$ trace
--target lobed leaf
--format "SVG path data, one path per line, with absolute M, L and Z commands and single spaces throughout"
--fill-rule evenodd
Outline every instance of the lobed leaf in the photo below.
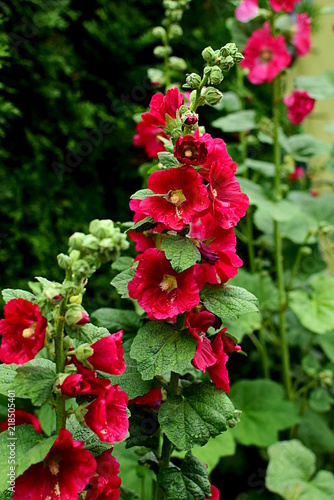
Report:
M 229 285 L 205 285 L 201 293 L 201 300 L 206 308 L 224 321 L 226 319 L 236 319 L 243 314 L 258 311 L 258 306 L 257 308 L 258 300 L 254 295 L 243 288 Z
M 161 244 L 161 248 L 165 253 L 166 257 L 171 263 L 172 268 L 179 273 L 193 266 L 197 262 L 201 261 L 201 255 L 197 247 L 193 244 L 189 238 L 185 238 L 180 236 L 168 236 L 163 238 Z

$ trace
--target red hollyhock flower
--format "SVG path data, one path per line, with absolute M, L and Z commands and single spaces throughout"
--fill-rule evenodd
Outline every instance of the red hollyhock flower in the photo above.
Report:
M 302 0 L 270 0 L 270 4 L 272 8 L 275 12 L 283 11 L 287 12 L 291 12 L 294 10 L 295 4 L 301 1 Z
M 21 298 L 10 300 L 4 307 L 4 311 L 5 319 L 0 321 L 0 335 L 3 335 L 0 350 L 0 361 L 7 364 L 11 363 L 22 364 L 34 358 L 37 353 L 41 350 L 44 344 L 46 328 L 48 323 L 46 318 L 40 314 L 39 306 Z
M 236 225 L 240 219 L 240 218 L 244 216 L 249 205 L 249 201 L 248 196 L 240 191 L 240 186 L 236 179 L 232 170 L 219 163 L 213 163 L 210 170 L 209 177 L 209 196 L 212 202 L 210 210 L 220 227 L 224 229 L 228 229 Z
M 16 479 L 15 490 L 13 500 L 78 500 L 78 492 L 82 492 L 95 472 L 96 468 L 96 462 L 90 451 L 83 449 L 85 442 L 78 441 L 74 441 L 70 432 L 65 429 L 60 429 L 58 437 L 43 462 L 40 462 L 29 467 L 23 474 Z
M 209 328 L 211 326 L 216 322 L 216 318 L 214 314 L 206 310 L 198 312 L 187 312 L 185 320 L 185 324 L 188 328 L 189 333 L 194 337 L 197 343 L 196 351 L 192 363 L 194 367 L 205 372 L 206 369 L 217 362 L 217 358 L 214 353 L 210 341 L 205 334 Z
M 235 12 L 235 16 L 240 22 L 244 22 L 244 23 L 249 21 L 258 15 L 259 9 L 259 4 L 258 0 L 243 0 L 240 5 L 236 8 Z
M 181 164 L 188 165 L 201 165 L 205 162 L 208 153 L 207 148 L 205 143 L 197 139 L 193 136 L 188 134 L 182 137 L 178 137 L 175 144 L 174 150 L 174 154 Z
M 198 287 L 193 277 L 193 269 L 188 269 L 180 273 L 173 270 L 170 263 L 166 258 L 164 252 L 157 249 L 149 249 L 144 252 L 142 259 L 139 262 L 134 278 L 128 283 L 129 296 L 133 299 L 137 299 L 140 306 L 147 312 L 149 319 L 154 319 L 161 320 L 173 317 L 197 306 L 199 302 L 199 292 Z
M 60 387 L 62 391 L 65 394 L 69 396 L 74 396 L 80 394 L 86 394 L 99 395 L 104 392 L 111 387 L 110 380 L 106 379 L 99 378 L 96 373 L 89 368 L 84 367 L 74 356 L 66 364 L 74 364 L 77 369 L 78 373 L 68 376 Z M 78 393 L 76 395 L 75 393 L 77 389 Z M 71 377 L 68 382 L 66 380 Z M 82 378 L 76 376 L 80 375 Z
M 40 433 L 42 432 L 42 429 L 39 421 L 37 417 L 34 415 L 24 410 L 19 409 L 15 409 L 15 426 L 17 426 L 23 424 L 29 424 L 33 425 L 36 431 Z M 0 430 L 3 432 L 7 430 L 8 428 L 8 420 L 9 416 L 5 421 L 1 422 L 0 423 Z
M 57 386 L 61 391 L 65 395 L 69 397 L 75 397 L 80 394 L 86 394 L 90 392 L 91 388 L 90 384 L 81 374 L 77 373 L 78 374 L 71 374 L 66 377 L 61 385 Z
M 271 34 L 269 23 L 267 21 L 263 28 L 254 31 L 247 42 L 243 53 L 245 58 L 240 64 L 241 67 L 249 69 L 248 78 L 252 84 L 261 84 L 266 82 L 270 82 L 283 70 L 288 67 L 291 62 L 292 58 L 287 49 L 284 37 L 280 35 L 274 38 Z
M 129 421 L 128 423 L 127 408 L 128 396 L 125 392 L 120 390 L 118 385 L 111 385 L 105 392 L 101 394 L 91 403 L 87 406 L 87 412 L 84 417 L 86 424 L 97 434 L 101 441 L 105 441 L 113 443 L 123 440 L 127 436 Z
M 294 124 L 300 124 L 308 114 L 310 114 L 314 107 L 315 100 L 309 96 L 308 92 L 300 90 L 295 90 L 291 95 L 283 97 L 284 102 L 287 107 L 287 112 L 289 120 Z
M 140 211 L 151 217 L 157 222 L 161 222 L 169 229 L 177 231 L 183 229 L 184 225 L 189 223 L 202 212 L 206 210 L 210 203 L 207 194 L 206 188 L 203 183 L 202 178 L 194 169 L 186 170 L 179 168 L 169 168 L 171 169 L 157 171 L 151 174 L 148 180 L 148 188 L 157 194 L 166 196 L 151 196 L 141 201 L 139 205 Z
M 178 88 L 168 89 L 165 96 L 162 94 L 154 94 L 150 102 L 150 111 L 142 114 L 142 119 L 146 126 L 150 125 L 157 127 L 166 127 L 166 114 L 175 120 L 177 111 L 184 103 L 184 99 L 183 94 L 179 93 Z
M 118 500 L 120 496 L 120 490 L 121 480 L 119 476 L 120 468 L 119 464 L 116 458 L 112 456 L 111 451 L 107 450 L 98 457 L 96 458 L 97 466 L 96 473 L 89 484 L 93 487 L 87 491 L 86 500 Z
M 209 498 L 204 499 L 206 500 L 219 500 L 220 496 L 219 491 L 214 485 L 211 485 L 211 497 Z
M 208 367 L 208 372 L 212 381 L 217 388 L 221 388 L 228 394 L 230 391 L 229 381 L 229 377 L 226 365 L 228 358 L 227 352 L 235 352 L 241 350 L 241 347 L 234 344 L 233 340 L 223 335 L 228 330 L 225 328 L 218 333 L 212 343 L 212 347 L 213 351 L 216 355 L 217 361 L 214 365 Z
M 135 231 L 129 231 L 128 234 L 129 238 L 135 243 L 135 250 L 140 253 L 143 252 L 149 248 L 155 248 L 156 246 L 155 240 L 154 238 L 154 234 L 151 235 L 147 233 L 146 234 L 142 233 L 138 233 Z
M 157 128 L 156 126 L 148 124 L 144 121 L 140 121 L 136 127 L 137 135 L 134 136 L 134 146 L 141 147 L 145 148 L 146 155 L 150 158 L 157 158 L 159 152 L 166 151 L 163 142 L 158 137 L 167 137 L 161 128 Z
M 296 48 L 298 57 L 304 56 L 308 54 L 310 50 L 311 44 L 311 20 L 306 13 L 301 14 L 297 14 L 297 21 L 294 28 L 294 34 L 292 39 L 292 43 Z
M 130 404 L 146 405 L 154 408 L 159 408 L 161 404 L 162 400 L 162 397 L 161 388 L 153 388 L 146 394 L 142 396 L 139 396 L 129 401 L 129 405 Z
M 305 177 L 305 171 L 303 167 L 301 166 L 297 166 L 294 171 L 294 172 L 288 175 L 288 179 L 294 182 L 296 182 L 301 179 Z
M 109 336 L 101 338 L 90 346 L 94 351 L 93 355 L 88 358 L 88 362 L 96 369 L 114 375 L 119 375 L 124 372 L 126 367 L 124 361 L 124 351 L 122 345 L 122 341 L 123 331 L 121 330 Z

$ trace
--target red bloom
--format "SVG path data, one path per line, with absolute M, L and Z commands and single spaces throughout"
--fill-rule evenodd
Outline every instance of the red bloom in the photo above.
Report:
M 124 361 L 124 351 L 122 345 L 122 341 L 123 331 L 121 330 L 107 337 L 103 337 L 91 345 L 91 347 L 94 351 L 93 355 L 88 358 L 88 362 L 96 369 L 114 375 L 119 375 L 124 372 L 126 367 Z
M 301 1 L 302 0 L 270 0 L 270 4 L 272 8 L 275 12 L 283 11 L 287 12 L 291 12 L 294 10 L 295 4 Z
M 297 14 L 297 21 L 295 25 L 293 38 L 292 39 L 292 43 L 296 48 L 298 56 L 303 56 L 309 53 L 311 45 L 311 20 L 306 13 L 301 14 Z
M 37 417 L 34 415 L 24 410 L 19 409 L 15 409 L 14 416 L 15 414 L 15 422 L 11 423 L 11 425 L 13 425 L 17 426 L 23 424 L 29 424 L 33 425 L 36 431 L 40 433 L 42 432 L 41 426 L 39 421 Z M 9 421 L 8 423 L 9 416 L 5 421 L 1 422 L 0 423 L 0 430 L 3 432 L 7 430 L 8 429 Z
M 162 399 L 161 388 L 153 388 L 146 394 L 142 396 L 139 396 L 129 401 L 130 404 L 147 405 L 154 408 L 160 407 Z
M 66 377 L 61 385 L 58 387 L 64 395 L 71 397 L 75 397 L 80 394 L 86 394 L 90 392 L 91 388 L 90 384 L 81 374 L 77 373 L 78 374 L 71 374 Z
M 167 137 L 161 128 L 157 128 L 156 126 L 148 124 L 144 121 L 140 121 L 136 127 L 137 135 L 134 136 L 134 146 L 141 147 L 145 148 L 146 155 L 150 158 L 157 158 L 159 152 L 166 151 L 163 142 L 158 137 Z
M 129 282 L 128 287 L 130 298 L 138 300 L 138 304 L 147 312 L 149 319 L 156 319 L 161 320 L 173 317 L 197 306 L 199 302 L 199 292 L 198 287 L 193 277 L 193 269 L 188 269 L 180 273 L 173 270 L 170 263 L 166 258 L 164 252 L 157 249 L 149 249 L 144 252 L 142 259 L 139 262 L 134 278 Z
M 194 367 L 204 372 L 210 366 L 216 363 L 217 359 L 213 351 L 210 340 L 206 336 L 205 334 L 209 328 L 211 326 L 216 322 L 216 318 L 214 314 L 206 310 L 204 310 L 197 313 L 192 311 L 186 314 L 185 324 L 188 328 L 189 333 L 196 339 L 197 345 L 195 355 L 192 361 Z
M 227 328 L 224 328 L 218 333 L 212 343 L 212 348 L 217 358 L 217 362 L 213 365 L 208 367 L 208 372 L 211 379 L 217 388 L 223 389 L 227 394 L 230 392 L 229 381 L 229 377 L 226 365 L 228 358 L 227 352 L 235 352 L 241 350 L 241 347 L 234 344 L 234 342 L 229 337 L 225 337 L 224 334 L 227 330 Z
M 294 171 L 294 172 L 288 175 L 288 179 L 294 182 L 296 182 L 301 179 L 305 177 L 305 171 L 303 167 L 301 166 L 297 166 Z
M 77 374 L 69 375 L 64 381 L 60 388 L 64 394 L 72 397 L 81 394 L 86 394 L 99 395 L 104 392 L 111 387 L 110 380 L 106 379 L 99 378 L 96 373 L 89 368 L 84 367 L 73 355 L 71 359 L 68 363 L 74 364 L 77 369 L 78 373 Z
M 95 472 L 96 468 L 96 462 L 90 451 L 83 449 L 85 442 L 78 441 L 74 441 L 70 432 L 65 429 L 60 429 L 58 437 L 43 462 L 40 462 L 29 467 L 23 474 L 16 479 L 15 490 L 13 497 L 14 500 L 60 500 L 77 500 L 79 492 L 82 492 Z
M 236 179 L 232 170 L 219 163 L 213 163 L 209 175 L 210 186 L 209 187 L 209 196 L 212 202 L 210 210 L 220 227 L 227 229 L 236 225 L 240 219 L 240 218 L 244 216 L 249 205 L 249 201 L 248 196 L 240 191 L 240 186 Z
M 194 169 L 186 170 L 179 168 L 169 168 L 171 169 L 157 171 L 151 174 L 148 180 L 148 188 L 160 195 L 166 196 L 151 196 L 141 201 L 139 205 L 140 211 L 151 217 L 157 222 L 163 223 L 168 229 L 172 229 L 177 231 L 183 229 L 184 225 L 189 223 L 202 212 L 208 208 L 209 204 L 206 188 L 203 183 L 202 178 Z
M 240 5 L 236 8 L 235 13 L 235 17 L 241 22 L 247 22 L 249 21 L 258 15 L 259 9 L 259 4 L 258 0 L 243 0 Z
M 91 403 L 87 406 L 87 412 L 84 417 L 87 425 L 97 434 L 101 441 L 105 441 L 113 443 L 123 440 L 126 436 L 128 431 L 128 422 L 127 409 L 128 395 L 119 389 L 118 385 L 110 386 L 105 392 L 101 394 Z
M 111 451 L 107 450 L 98 457 L 96 458 L 97 466 L 96 473 L 90 481 L 92 488 L 87 491 L 86 500 L 118 500 L 120 496 L 120 490 L 121 480 L 118 475 L 120 471 L 119 463 L 116 458 L 112 456 Z
M 315 100 L 309 96 L 309 94 L 305 91 L 299 90 L 295 90 L 292 94 L 284 97 L 284 102 L 287 107 L 287 112 L 289 120 L 294 124 L 300 124 L 304 119 L 313 109 L 315 102 Z
M 176 141 L 174 150 L 174 154 L 181 164 L 188 165 L 202 165 L 205 161 L 207 157 L 207 148 L 205 143 L 197 139 L 193 136 L 188 134 L 182 137 L 178 137 Z
M 152 98 L 150 104 L 150 111 L 142 114 L 142 119 L 146 126 L 151 125 L 158 127 L 162 127 L 166 126 L 166 114 L 175 120 L 177 111 L 184 103 L 184 99 L 183 94 L 180 94 L 177 88 L 167 90 L 165 97 L 163 94 L 155 94 Z
M 0 335 L 3 335 L 0 350 L 0 360 L 7 364 L 11 363 L 22 364 L 34 358 L 37 353 L 41 350 L 44 344 L 46 328 L 47 328 L 47 319 L 40 314 L 39 306 L 21 298 L 10 300 L 4 307 L 5 320 L 0 320 Z
M 243 53 L 245 58 L 240 64 L 241 67 L 249 69 L 248 78 L 252 84 L 261 84 L 266 82 L 270 82 L 283 70 L 288 67 L 291 62 L 292 58 L 287 50 L 285 40 L 282 35 L 275 37 L 271 35 L 269 23 L 266 21 L 264 27 L 253 32 L 246 45 Z
M 204 499 L 206 500 L 219 500 L 220 496 L 219 491 L 214 485 L 211 485 L 211 497 L 209 498 Z
M 128 234 L 129 238 L 135 242 L 135 250 L 140 253 L 143 252 L 149 248 L 155 248 L 156 246 L 154 236 L 154 234 L 150 235 L 151 234 L 138 233 L 135 231 L 129 231 Z

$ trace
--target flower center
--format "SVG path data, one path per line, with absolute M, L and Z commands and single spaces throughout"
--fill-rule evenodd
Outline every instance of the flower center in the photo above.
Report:
M 177 206 L 181 205 L 186 199 L 182 191 L 183 190 L 175 190 L 170 192 L 167 199 L 174 205 Z
M 271 61 L 273 56 L 272 51 L 268 49 L 265 49 L 260 52 L 260 59 L 261 61 L 266 63 Z
M 47 461 L 47 465 L 52 475 L 57 476 L 59 472 L 59 464 L 58 460 L 51 458 Z
M 216 198 L 218 194 L 216 189 L 213 189 L 212 192 L 213 196 Z
M 35 333 L 35 331 L 37 323 L 33 323 L 30 327 L 27 328 L 22 331 L 22 336 L 25 338 L 31 338 Z
M 188 146 L 184 149 L 183 154 L 185 157 L 190 159 L 191 158 L 195 157 L 196 153 L 194 149 Z
M 162 290 L 167 292 L 168 293 L 177 288 L 177 281 L 175 277 L 171 275 L 164 275 L 163 279 L 159 285 Z

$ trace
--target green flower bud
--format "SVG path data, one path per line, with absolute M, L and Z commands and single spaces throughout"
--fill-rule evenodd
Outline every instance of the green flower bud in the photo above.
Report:
M 231 56 L 227 56 L 222 60 L 220 64 L 220 68 L 225 71 L 229 70 L 230 68 L 234 66 L 234 58 Z
M 81 250 L 83 241 L 85 237 L 85 234 L 80 232 L 75 232 L 69 239 L 69 247 L 72 249 Z
M 48 301 L 52 302 L 53 303 L 58 303 L 63 297 L 63 288 L 61 284 L 59 283 L 54 282 L 46 286 L 43 292 Z
M 184 71 L 187 69 L 187 65 L 184 59 L 178 57 L 172 56 L 170 57 L 169 58 L 169 64 L 171 68 L 177 71 Z
M 181 9 L 175 9 L 177 10 L 172 10 L 167 13 L 166 11 L 167 18 L 168 16 L 172 22 L 179 22 L 182 20 L 183 12 Z
M 81 278 L 89 277 L 92 273 L 91 267 L 87 261 L 82 259 L 80 259 L 75 262 L 74 263 L 72 267 L 73 274 L 74 274 L 76 278 L 83 279 Z
M 163 40 L 166 39 L 166 31 L 163 27 L 159 26 L 153 28 L 152 32 L 155 38 Z
M 70 255 L 71 261 L 74 262 L 78 260 L 79 258 L 80 260 L 81 252 L 78 250 L 72 250 L 69 255 Z
M 77 304 L 81 305 L 82 304 L 82 300 L 83 298 L 82 294 L 77 294 L 79 295 L 74 295 L 70 297 L 69 302 L 72 304 Z
M 209 79 L 211 84 L 216 85 L 220 84 L 224 78 L 224 77 L 221 70 L 218 66 L 213 66 L 211 69 L 210 75 Z
M 189 87 L 193 89 L 197 89 L 198 88 L 200 84 L 202 79 L 201 79 L 200 75 L 199 75 L 195 73 L 190 73 L 186 78 L 186 82 Z
M 203 59 L 207 62 L 211 62 L 214 58 L 214 56 L 215 52 L 211 46 L 207 46 L 202 52 L 202 55 Z
M 174 0 L 164 0 L 163 2 L 163 6 L 165 10 L 167 9 L 174 10 L 178 8 L 178 2 Z
M 163 47 L 165 46 L 156 46 L 153 51 L 154 55 L 158 58 L 164 59 L 167 55 L 168 57 L 172 52 L 172 48 L 169 46 Z
M 57 261 L 60 268 L 65 270 L 71 267 L 72 262 L 71 258 L 63 253 L 59 253 L 57 257 Z
M 94 236 L 95 235 L 90 234 L 88 235 L 86 235 L 83 241 L 82 245 L 83 249 L 89 252 L 93 252 L 98 250 L 99 246 L 99 239 Z
M 213 87 L 208 87 L 202 92 L 202 96 L 208 104 L 213 105 L 218 104 L 221 100 L 223 98 L 223 94 L 217 89 Z
M 235 43 L 228 43 L 220 49 L 220 52 L 223 57 L 229 56 L 230 55 L 232 56 L 236 54 L 238 50 Z
M 115 227 L 114 229 L 114 224 L 112 220 L 108 219 L 104 219 L 100 220 L 96 219 L 92 221 L 91 222 L 89 226 L 89 232 L 97 238 L 100 239 L 107 237 L 109 237 L 113 234 Z
M 86 360 L 94 354 L 94 350 L 88 343 L 84 343 L 77 347 L 74 353 L 77 360 L 86 365 Z
M 162 71 L 159 69 L 154 68 L 150 68 L 147 70 L 147 74 L 149 79 L 153 86 L 157 87 L 163 85 L 165 82 L 165 77 L 163 71 Z
M 65 321 L 67 325 L 72 326 L 81 326 L 89 322 L 89 318 L 88 314 L 82 306 L 78 304 L 70 304 L 67 311 L 66 312 L 65 317 Z
M 183 35 L 183 31 L 181 27 L 177 24 L 171 24 L 169 27 L 168 31 L 169 39 L 174 39 L 182 36 Z
M 241 52 L 237 52 L 234 57 L 234 59 L 236 63 L 240 63 L 244 58 L 243 54 Z

